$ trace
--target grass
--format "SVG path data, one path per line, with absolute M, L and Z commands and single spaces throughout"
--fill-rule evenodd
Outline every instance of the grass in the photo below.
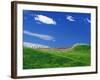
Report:
M 69 67 L 84 66 L 89 66 L 91 64 L 90 59 L 91 61 L 90 56 L 90 46 L 86 45 L 78 45 L 74 47 L 69 49 L 36 49 L 28 48 L 24 47 L 23 52 L 24 57 L 23 58 L 23 69 L 29 69 L 44 68 L 48 68 L 63 67 Z

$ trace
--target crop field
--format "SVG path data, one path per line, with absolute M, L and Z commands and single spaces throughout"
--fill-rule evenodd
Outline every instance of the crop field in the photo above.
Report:
M 53 48 L 49 49 L 38 49 L 40 48 L 36 49 L 24 47 L 23 50 L 23 69 L 31 69 L 46 68 L 54 68 L 58 67 L 56 68 L 61 67 L 71 67 L 86 66 L 90 66 L 91 64 L 91 57 L 90 46 L 88 45 L 78 45 L 71 48 L 63 49 L 54 48 L 52 49 Z

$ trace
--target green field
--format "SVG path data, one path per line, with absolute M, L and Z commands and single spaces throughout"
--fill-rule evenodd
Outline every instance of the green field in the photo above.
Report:
M 89 66 L 91 65 L 91 61 L 89 60 L 91 60 L 90 47 L 89 45 L 79 45 L 75 46 L 73 48 L 65 49 L 36 49 L 28 48 L 24 47 L 23 50 L 23 69 L 29 69 L 44 68 L 48 68 L 63 67 L 70 67 L 85 66 Z

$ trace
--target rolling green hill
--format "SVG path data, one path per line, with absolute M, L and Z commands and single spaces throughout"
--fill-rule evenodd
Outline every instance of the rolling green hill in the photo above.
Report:
M 70 67 L 85 66 L 90 66 L 91 62 L 90 61 L 90 55 L 91 57 L 90 50 L 90 46 L 88 45 L 78 45 L 71 48 L 67 49 L 36 49 L 28 48 L 24 47 L 23 50 L 23 56 L 24 54 L 23 59 L 23 69 L 29 69 L 44 68 L 48 68 L 63 67 Z

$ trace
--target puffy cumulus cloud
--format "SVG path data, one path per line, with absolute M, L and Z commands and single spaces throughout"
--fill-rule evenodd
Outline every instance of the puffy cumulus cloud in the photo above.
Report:
M 42 15 L 35 15 L 34 19 L 37 21 L 38 21 L 45 24 L 51 24 L 56 25 L 56 21 L 49 17 Z

